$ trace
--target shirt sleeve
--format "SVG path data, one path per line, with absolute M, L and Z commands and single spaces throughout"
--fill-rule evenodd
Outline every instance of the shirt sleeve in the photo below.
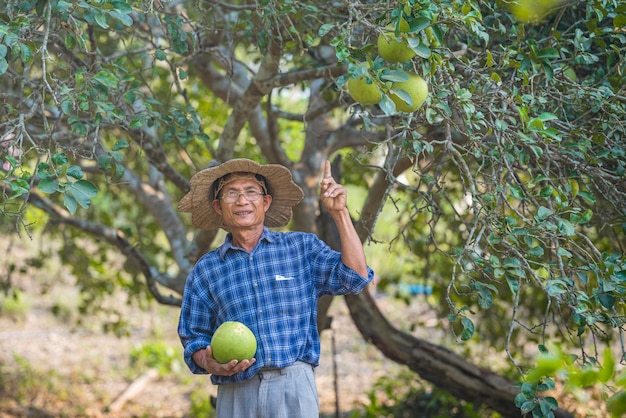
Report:
M 203 293 L 207 291 L 200 288 L 203 281 L 199 276 L 200 266 L 196 266 L 188 278 L 185 288 L 178 326 L 178 331 L 179 337 L 184 348 L 184 360 L 192 373 L 197 374 L 209 374 L 206 370 L 198 366 L 192 358 L 192 354 L 197 351 L 206 348 L 211 342 L 210 320 L 211 314 L 211 310 L 207 301 L 208 299 Z
M 341 253 L 332 249 L 324 242 L 311 233 L 310 251 L 311 257 L 311 267 L 318 281 L 318 291 L 320 296 L 325 295 L 335 295 L 356 294 L 361 292 L 372 280 L 374 276 L 373 270 L 368 266 L 368 276 L 363 276 L 344 264 L 342 260 Z

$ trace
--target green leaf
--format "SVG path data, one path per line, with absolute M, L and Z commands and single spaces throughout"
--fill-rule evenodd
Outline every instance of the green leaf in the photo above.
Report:
M 542 120 L 539 118 L 532 118 L 528 123 L 528 127 L 530 130 L 537 131 L 544 129 L 544 125 Z
M 431 54 L 431 50 L 430 49 L 427 45 L 423 44 L 419 44 L 414 47 L 410 47 L 413 49 L 420 58 L 426 59 L 430 58 Z M 411 43 L 409 39 L 409 45 L 411 46 Z
M 552 196 L 554 190 L 552 186 L 548 185 L 541 188 L 539 196 L 545 198 Z
M 606 347 L 604 351 L 603 358 L 603 363 L 598 373 L 598 380 L 603 383 L 607 382 L 614 376 L 616 363 L 614 358 L 610 347 Z
M 61 0 L 59 0 L 54 9 L 57 11 L 64 11 L 68 9 L 72 6 L 71 3 Z
M 73 216 L 76 212 L 77 208 L 77 203 L 73 196 L 72 196 L 68 194 L 64 194 L 64 205 Z
M 28 64 L 32 62 L 33 58 L 32 51 L 30 47 L 26 44 L 25 45 L 24 43 L 20 45 L 20 56 L 22 61 L 26 64 Z
M 9 196 L 9 200 L 20 196 L 29 193 L 30 189 L 30 185 L 29 182 L 21 178 L 16 178 L 16 179 L 8 181 L 12 191 L 11 195 Z M 7 180 L 3 180 L 3 182 L 7 182 Z
M 593 212 L 591 209 L 587 209 L 582 215 L 572 214 L 571 213 L 570 220 L 571 222 L 579 224 L 584 224 L 589 222 L 593 216 Z
M 538 131 L 540 132 L 544 137 L 551 138 L 557 141 L 558 142 L 562 142 L 562 138 L 559 134 L 559 131 L 555 128 L 549 128 Z
M 51 158 L 52 162 L 57 165 L 64 165 L 68 163 L 70 161 L 64 153 L 56 153 L 58 154 L 54 154 Z
M 558 403 L 554 397 L 552 397 L 548 396 L 539 400 L 539 403 L 542 414 L 547 417 L 552 411 L 557 409 L 558 407 Z
M 568 287 L 566 286 L 565 285 L 563 281 L 557 279 L 549 281 L 546 285 L 546 290 L 549 296 L 556 296 L 564 293 L 568 291 Z
M 524 193 L 522 188 L 518 186 L 515 186 L 511 185 L 510 188 L 510 193 L 511 197 L 515 198 L 519 200 L 524 200 L 525 198 Z
M 409 28 L 409 33 L 413 33 L 418 32 L 424 29 L 429 26 L 430 26 L 430 19 L 426 19 L 428 18 L 421 16 L 419 16 L 409 21 L 409 25 L 410 29 Z
M 51 194 L 60 191 L 58 185 L 58 180 L 54 178 L 48 177 L 43 179 L 37 185 L 38 189 L 44 193 Z
M 91 203 L 91 198 L 97 194 L 97 189 L 94 184 L 86 180 L 79 180 L 66 186 L 65 195 L 66 201 L 68 201 L 67 197 L 69 196 L 73 199 L 69 200 L 70 207 L 66 203 L 66 207 L 74 214 L 76 209 L 75 205 L 77 204 L 84 208 L 88 208 Z M 71 209 L 72 205 L 74 208 L 74 213 Z
M 607 411 L 611 413 L 614 418 L 623 417 L 626 413 L 626 392 L 622 391 L 619 391 L 609 398 L 606 402 Z
M 54 170 L 52 170 L 49 164 L 45 162 L 40 162 L 37 166 L 37 174 L 42 178 L 47 178 L 55 176 L 56 174 Z
M 536 218 L 538 221 L 542 221 L 546 219 L 552 215 L 553 211 L 550 209 L 543 206 L 540 206 L 538 210 Z
M 521 278 L 525 278 L 526 276 L 525 271 L 522 269 L 511 269 L 506 271 L 507 279 L 509 275 L 514 277 Z
M 112 151 L 118 151 L 123 149 L 127 149 L 129 145 L 128 141 L 124 139 L 119 139 L 121 140 L 116 141 L 112 149 Z
M 557 254 L 562 257 L 568 258 L 572 258 L 572 256 L 573 256 L 571 252 L 562 247 L 559 247 L 558 251 L 557 249 Z
M 80 166 L 72 165 L 67 170 L 66 174 L 76 179 L 80 179 L 83 178 L 84 174 Z
M 626 27 L 626 14 L 619 14 L 615 16 L 613 22 L 613 27 L 618 28 L 622 28 Z
M 138 129 L 142 127 L 144 123 L 144 118 L 141 116 L 134 116 L 131 121 L 129 127 L 132 129 Z
M 1 75 L 5 74 L 8 69 L 8 63 L 5 58 L 0 58 L 0 75 Z
M 520 392 L 520 393 L 517 394 L 515 398 L 515 406 L 519 408 L 525 402 L 529 399 L 528 398 L 525 394 Z
M 540 257 L 544 255 L 544 251 L 543 247 L 539 246 L 535 246 L 531 248 L 530 249 L 528 253 L 528 254 L 533 257 Z
M 476 286 L 479 298 L 478 297 L 478 302 L 479 306 L 483 309 L 488 309 L 492 307 L 493 303 L 493 293 L 497 293 L 497 289 L 495 287 L 481 283 L 477 283 L 477 286 Z
M 506 121 L 499 119 L 498 118 L 495 122 L 496 131 L 497 130 L 503 132 L 507 130 L 509 125 L 508 124 Z
M 571 236 L 575 235 L 575 229 L 573 224 L 568 221 L 564 219 L 559 219 L 557 223 L 560 232 L 567 236 Z
M 61 108 L 64 114 L 69 115 L 71 114 L 73 107 L 73 101 L 71 100 L 64 100 L 61 104 Z
M 96 13 L 94 17 L 95 21 L 98 25 L 104 29 L 109 29 L 109 26 L 107 22 L 106 15 L 103 13 Z
M 167 59 L 167 55 L 166 54 L 163 50 L 159 49 L 157 49 L 154 54 L 155 58 L 160 61 L 163 61 Z
M 396 109 L 395 104 L 389 97 L 388 95 L 384 95 L 382 99 L 378 104 L 381 109 L 386 115 L 390 115 L 394 113 L 395 113 Z
M 321 26 L 318 31 L 318 35 L 319 37 L 323 37 L 327 34 L 333 29 L 335 25 L 333 24 L 325 24 Z
M 97 162 L 99 170 L 100 169 L 104 171 L 108 171 L 112 166 L 112 161 L 113 159 L 111 155 L 108 154 L 104 154 L 99 156 Z
M 537 52 L 537 57 L 543 59 L 554 59 L 559 58 L 559 53 L 557 49 L 555 48 L 543 48 Z
M 383 81 L 398 82 L 403 82 L 408 81 L 408 75 L 405 71 L 399 70 L 390 70 L 386 69 L 381 72 L 380 78 L 382 82 Z
M 591 193 L 584 191 L 579 191 L 578 196 L 582 197 L 587 203 L 594 204 L 596 203 L 596 199 L 594 195 Z
M 475 330 L 474 324 L 469 318 L 465 317 L 461 318 L 461 322 L 463 326 L 463 330 L 461 334 L 461 340 L 463 341 L 467 341 L 473 337 Z
M 512 269 L 519 268 L 521 267 L 521 263 L 519 259 L 511 257 L 509 257 L 504 260 L 502 264 L 502 267 L 506 269 Z
M 400 99 L 410 106 L 413 104 L 412 101 L 412 97 L 409 93 L 402 89 L 390 89 L 390 93 L 391 93 L 395 95 Z
M 119 12 L 119 13 L 128 14 L 133 12 L 133 11 L 132 7 L 128 4 L 127 4 L 125 0 L 114 0 L 110 1 L 110 4 L 114 6 L 115 10 Z
M 527 414 L 530 412 L 535 408 L 536 404 L 531 400 L 524 402 L 520 408 L 522 416 L 523 415 Z
M 112 88 L 116 88 L 119 83 L 119 79 L 111 72 L 107 70 L 100 70 L 94 77 L 95 80 L 107 87 Z
M 509 288 L 513 294 L 517 294 L 519 290 L 519 280 L 515 279 L 512 277 L 508 275 L 505 276 Z
M 111 11 L 107 14 L 113 18 L 121 22 L 123 25 L 128 27 L 133 25 L 133 21 L 131 17 L 127 14 L 121 13 L 119 11 L 115 10 Z
M 495 267 L 500 266 L 500 260 L 497 255 L 491 254 L 489 258 L 489 262 L 491 266 Z
M 613 293 L 614 292 L 607 292 L 605 293 L 601 293 L 598 295 L 598 299 L 603 307 L 607 309 L 612 309 L 615 305 L 616 299 Z

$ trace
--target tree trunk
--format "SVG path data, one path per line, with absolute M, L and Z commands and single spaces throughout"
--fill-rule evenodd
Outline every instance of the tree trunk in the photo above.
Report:
M 477 405 L 483 404 L 498 412 L 504 417 L 520 417 L 520 410 L 514 404 L 515 396 L 521 391 L 514 386 L 515 382 L 484 368 L 476 366 L 457 354 L 444 347 L 435 345 L 427 341 L 398 330 L 389 323 L 379 310 L 369 293 L 365 291 L 357 295 L 346 295 L 346 302 L 353 321 L 365 339 L 373 344 L 387 357 L 396 362 L 407 366 L 425 380 L 459 398 Z M 569 412 L 560 409 L 555 412 L 555 416 L 561 418 L 574 418 Z

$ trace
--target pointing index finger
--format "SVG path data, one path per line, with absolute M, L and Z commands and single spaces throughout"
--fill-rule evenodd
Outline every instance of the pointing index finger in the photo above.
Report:
M 331 167 L 330 163 L 327 159 L 325 162 L 324 174 L 324 178 L 332 178 Z

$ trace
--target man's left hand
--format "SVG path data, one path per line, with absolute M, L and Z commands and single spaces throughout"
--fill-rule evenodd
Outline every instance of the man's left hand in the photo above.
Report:
M 340 211 L 346 208 L 347 198 L 347 191 L 343 186 L 335 182 L 331 172 L 331 166 L 329 161 L 325 161 L 324 174 L 321 184 L 321 200 L 328 211 Z

